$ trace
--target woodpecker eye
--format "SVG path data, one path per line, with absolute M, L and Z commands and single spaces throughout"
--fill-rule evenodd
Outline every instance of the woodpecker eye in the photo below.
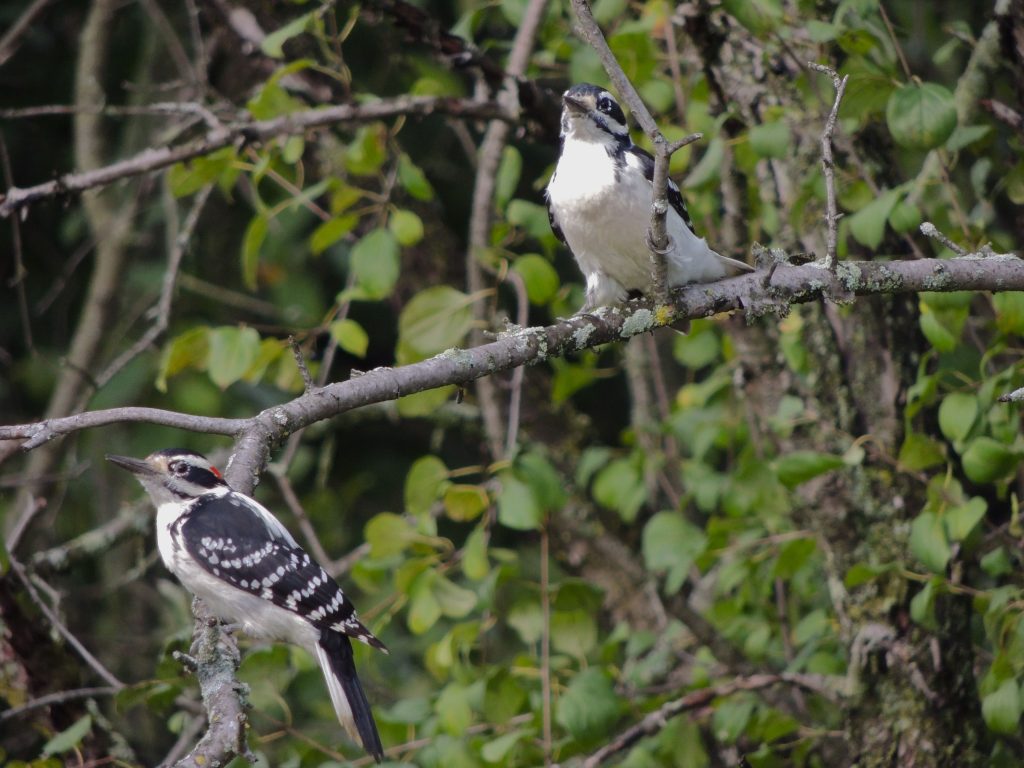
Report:
M 174 474 L 178 476 L 185 476 L 189 470 L 188 464 L 183 461 L 174 461 L 169 466 L 169 470 Z
M 600 111 L 606 114 L 610 113 L 612 109 L 613 103 L 611 99 L 607 96 L 603 96 L 598 99 L 597 106 Z

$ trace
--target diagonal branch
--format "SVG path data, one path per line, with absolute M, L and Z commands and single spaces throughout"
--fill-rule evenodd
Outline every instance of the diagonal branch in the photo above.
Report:
M 176 163 L 206 155 L 228 146 L 264 141 L 280 136 L 301 134 L 308 130 L 341 123 L 365 122 L 403 115 L 423 116 L 436 113 L 468 118 L 512 120 L 516 117 L 495 103 L 445 97 L 416 96 L 397 98 L 364 104 L 346 104 L 320 109 L 307 110 L 264 121 L 239 122 L 210 131 L 201 139 L 175 147 L 148 148 L 134 156 L 107 166 L 76 174 L 64 174 L 49 182 L 25 188 L 12 187 L 0 197 L 0 218 L 4 218 L 42 199 L 73 194 L 171 166 Z
M 158 409 L 130 407 L 88 412 L 36 423 L 0 427 L 0 440 L 24 440 L 24 451 L 81 429 L 131 421 L 166 425 L 193 431 L 233 436 L 239 439 L 227 478 L 240 491 L 250 492 L 255 485 L 271 445 L 299 429 L 360 407 L 451 384 L 464 385 L 481 377 L 651 331 L 676 319 L 705 317 L 733 310 L 744 310 L 749 317 L 785 313 L 787 306 L 821 299 L 928 291 L 1024 291 L 1024 262 L 1014 256 L 968 256 L 960 258 L 886 262 L 842 262 L 834 274 L 814 263 L 800 266 L 778 265 L 767 282 L 763 272 L 680 289 L 673 296 L 673 313 L 662 313 L 651 300 L 635 301 L 619 307 L 606 307 L 547 326 L 520 329 L 488 344 L 462 350 L 452 349 L 421 362 L 395 368 L 378 368 L 343 382 L 333 383 L 267 409 L 250 418 L 233 419 L 196 416 Z

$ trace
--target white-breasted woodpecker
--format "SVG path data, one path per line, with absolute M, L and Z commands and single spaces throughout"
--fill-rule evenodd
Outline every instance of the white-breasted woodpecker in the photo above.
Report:
M 625 301 L 630 291 L 649 293 L 653 283 L 652 257 L 647 241 L 653 197 L 654 158 L 631 141 L 623 111 L 609 92 L 592 84 L 576 84 L 563 94 L 559 158 L 546 190 L 549 218 L 553 232 L 572 252 L 586 280 L 586 309 Z M 728 270 L 752 270 L 747 264 L 716 253 L 695 233 L 678 185 L 668 180 L 666 229 L 670 239 L 665 256 L 669 288 L 696 282 L 709 282 L 726 276 Z
M 301 547 L 276 517 L 258 502 L 230 488 L 216 468 L 203 455 L 184 449 L 170 449 L 155 452 L 143 460 L 108 454 L 107 459 L 134 474 L 152 498 L 157 511 L 156 522 L 158 549 L 167 568 L 218 617 L 239 625 L 253 637 L 296 643 L 314 655 L 322 670 L 339 721 L 352 739 L 361 742 L 366 751 L 380 763 L 384 754 L 371 709 L 357 676 L 350 637 L 386 652 L 385 646 L 358 620 L 354 607 L 336 582 Z

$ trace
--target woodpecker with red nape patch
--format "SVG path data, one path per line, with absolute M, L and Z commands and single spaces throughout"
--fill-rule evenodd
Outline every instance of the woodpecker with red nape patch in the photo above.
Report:
M 170 449 L 155 452 L 143 460 L 109 454 L 106 459 L 134 474 L 150 496 L 157 510 L 157 544 L 164 563 L 186 588 L 207 604 L 215 616 L 240 625 L 252 637 L 289 642 L 302 647 L 315 656 L 322 670 L 339 721 L 353 740 L 358 741 L 379 764 L 384 751 L 369 704 L 357 676 L 351 638 L 386 652 L 385 646 L 358 620 L 354 607 L 333 578 L 301 548 L 277 518 L 257 501 L 230 488 L 216 468 L 203 455 L 184 449 Z
M 631 141 L 623 110 L 608 91 L 585 82 L 572 87 L 563 94 L 559 159 L 546 190 L 549 218 L 553 232 L 572 252 L 586 280 L 586 310 L 627 300 L 630 290 L 649 294 L 653 286 L 653 264 L 647 240 L 653 197 L 654 157 Z M 668 180 L 666 226 L 669 242 L 665 257 L 669 287 L 676 287 L 695 282 L 710 282 L 726 276 L 728 271 L 753 271 L 748 264 L 718 254 L 696 233 L 677 184 Z

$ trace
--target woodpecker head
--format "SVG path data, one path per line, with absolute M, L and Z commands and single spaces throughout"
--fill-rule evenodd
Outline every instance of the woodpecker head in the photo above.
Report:
M 629 141 L 629 135 L 625 117 L 621 108 L 609 92 L 594 85 L 582 83 L 571 87 L 562 95 L 563 107 L 561 119 L 561 135 L 564 140 L 568 138 L 605 144 L 613 142 Z
M 202 455 L 186 449 L 165 449 L 151 454 L 143 460 L 115 455 L 106 455 L 107 460 L 133 473 L 150 495 L 156 507 L 169 502 L 182 502 L 219 489 L 228 489 L 227 485 L 219 471 Z

